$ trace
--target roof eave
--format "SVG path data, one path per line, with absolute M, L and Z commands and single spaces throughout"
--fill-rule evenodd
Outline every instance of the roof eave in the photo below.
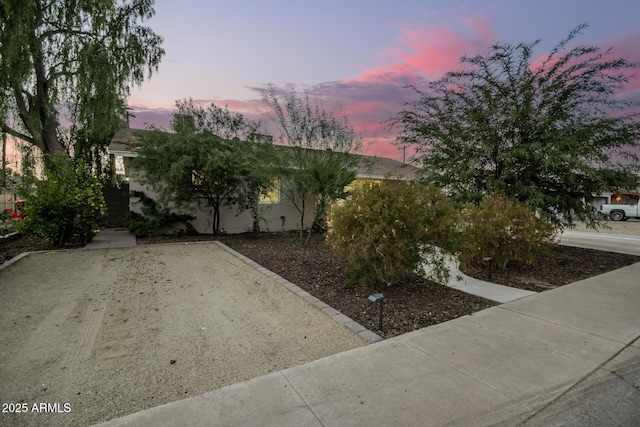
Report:
M 113 155 L 116 157 L 123 157 L 134 158 L 139 156 L 137 152 L 133 152 L 128 150 L 113 150 L 108 148 L 107 150 L 108 154 Z

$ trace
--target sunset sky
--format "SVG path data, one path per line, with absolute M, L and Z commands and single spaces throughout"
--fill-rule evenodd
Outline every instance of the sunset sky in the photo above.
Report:
M 416 97 L 405 86 L 410 83 L 420 85 L 458 67 L 460 56 L 484 53 L 495 42 L 516 44 L 542 39 L 538 55 L 544 55 L 578 25 L 585 22 L 590 25 L 575 42 L 613 48 L 618 55 L 640 62 L 640 2 L 636 0 L 539 0 L 535 2 L 512 0 L 491 1 L 399 0 L 394 1 L 346 0 L 326 0 L 314 2 L 295 0 L 256 0 L 222 1 L 196 0 L 155 0 L 156 17 L 145 23 L 164 38 L 166 54 L 157 73 L 141 87 L 132 90 L 129 103 L 136 116 L 131 123 L 131 127 L 144 128 L 146 122 L 166 127 L 176 99 L 192 98 L 205 104 L 214 103 L 245 114 L 248 118 L 265 121 L 259 90 L 271 83 L 283 88 L 294 87 L 320 99 L 328 109 L 340 104 L 347 112 L 351 123 L 363 136 L 368 148 L 366 154 L 402 159 L 402 150 L 391 144 L 395 135 L 381 123 L 402 109 L 403 103 Z M 640 100 L 640 78 L 629 85 L 630 94 Z

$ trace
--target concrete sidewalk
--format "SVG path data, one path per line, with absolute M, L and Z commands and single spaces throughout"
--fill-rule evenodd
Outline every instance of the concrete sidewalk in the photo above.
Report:
M 81 249 L 100 249 L 117 248 L 136 247 L 136 236 L 124 229 L 108 228 L 103 230 L 94 237 L 91 242 Z
M 510 302 L 536 294 L 536 292 L 524 290 L 516 288 L 488 282 L 468 276 L 461 272 L 457 263 L 449 262 L 450 275 L 449 279 L 448 286 L 466 293 L 478 296 L 495 302 L 502 303 Z
M 382 425 L 436 426 L 447 425 L 547 425 L 556 421 L 561 425 L 575 394 L 584 388 L 615 381 L 620 393 L 605 407 L 591 406 L 598 409 L 583 425 L 607 425 L 617 416 L 622 424 L 640 418 L 640 313 L 640 263 L 619 270 L 492 308 L 448 322 L 223 388 L 198 396 L 150 409 L 102 424 L 106 426 L 163 426 L 186 425 L 199 426 L 222 425 L 303 426 Z
M 524 290 L 512 287 L 492 283 L 473 278 L 460 273 L 460 280 L 450 281 L 448 286 L 466 293 L 472 294 L 495 302 L 504 303 L 521 299 L 536 294 L 536 292 Z
M 502 303 L 510 302 L 536 294 L 536 292 L 518 289 L 513 287 L 505 286 L 485 281 L 468 276 L 460 271 L 458 258 L 452 255 L 445 255 L 444 261 L 449 273 L 448 279 L 446 285 L 450 287 L 466 293 L 481 297 L 495 302 Z M 425 277 L 429 277 L 432 272 L 433 267 L 427 264 L 423 264 L 420 268 Z
M 640 256 L 640 236 L 628 236 L 604 233 L 588 232 L 565 231 L 559 240 L 559 245 L 578 247 Z M 536 294 L 533 292 L 496 284 L 469 277 L 459 271 L 457 263 L 450 261 L 449 266 L 451 272 L 448 286 L 495 302 L 504 303 L 513 301 Z

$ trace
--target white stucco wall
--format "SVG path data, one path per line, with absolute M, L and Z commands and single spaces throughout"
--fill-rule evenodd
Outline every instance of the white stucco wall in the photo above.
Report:
M 299 213 L 290 201 L 284 199 L 281 194 L 280 203 L 266 204 L 261 204 L 262 216 L 266 219 L 260 222 L 261 231 L 273 232 L 297 230 L 299 226 Z M 222 206 L 220 210 L 220 231 L 231 234 L 250 232 L 253 224 L 250 212 L 246 211 L 238 213 L 237 206 L 230 207 Z M 191 223 L 200 234 L 213 234 L 213 223 L 212 208 L 206 206 L 198 207 L 195 202 L 190 209 L 171 209 L 177 213 L 187 213 L 197 218 Z M 158 194 L 150 188 L 140 183 L 133 174 L 130 180 L 130 191 L 141 191 L 154 200 L 159 200 Z M 313 211 L 313 199 L 308 199 L 305 216 L 305 229 L 311 226 Z M 130 211 L 142 213 L 138 197 L 130 197 Z
M 277 204 L 261 205 L 263 221 L 259 222 L 261 231 L 271 232 L 297 230 L 299 221 L 299 213 L 288 200 Z M 232 234 L 248 232 L 252 231 L 252 227 L 253 221 L 249 212 L 245 211 L 239 214 L 236 206 L 232 207 L 226 207 L 222 206 L 220 212 L 220 228 L 221 232 Z M 212 209 L 207 207 L 197 208 L 192 215 L 198 218 L 191 223 L 197 231 L 204 234 L 211 234 L 213 231 L 212 223 L 213 219 L 212 214 Z M 311 226 L 311 220 L 312 210 L 308 208 L 305 217 L 306 227 Z

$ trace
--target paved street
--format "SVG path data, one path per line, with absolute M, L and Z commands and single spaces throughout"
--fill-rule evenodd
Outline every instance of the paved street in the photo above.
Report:
M 606 233 L 607 229 L 600 232 L 572 231 L 565 231 L 560 240 L 561 245 L 580 247 L 612 252 L 636 255 L 640 256 L 640 236 L 612 234 Z M 640 229 L 640 222 L 637 227 Z

